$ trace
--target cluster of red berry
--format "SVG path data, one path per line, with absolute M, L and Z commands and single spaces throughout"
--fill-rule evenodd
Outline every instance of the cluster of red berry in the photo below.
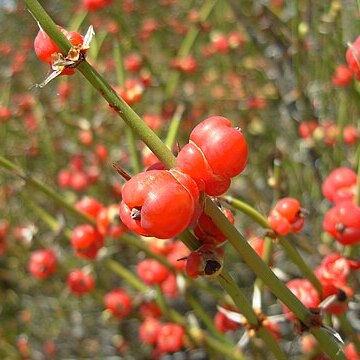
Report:
M 360 241 L 360 208 L 355 201 L 357 178 L 356 173 L 352 170 L 345 167 L 334 169 L 323 182 L 322 189 L 324 196 L 335 205 L 325 215 L 323 222 L 323 227 L 325 231 L 331 235 L 340 243 L 344 245 L 357 245 Z

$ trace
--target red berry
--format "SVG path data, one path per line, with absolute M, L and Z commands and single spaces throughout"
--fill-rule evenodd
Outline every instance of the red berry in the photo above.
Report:
M 276 232 L 281 235 L 285 235 L 291 232 L 299 232 L 302 228 L 304 224 L 304 218 L 299 201 L 293 198 L 283 198 L 278 201 L 274 208 L 270 211 L 268 219 L 270 227 Z
M 29 265 L 29 272 L 35 277 L 41 280 L 45 279 L 54 273 L 57 267 L 57 263 L 56 256 L 54 250 L 50 249 L 42 250 L 34 251 L 31 255 Z
M 146 318 L 139 328 L 139 336 L 140 340 L 146 344 L 153 345 L 157 343 L 158 337 L 160 331 L 161 325 L 160 321 L 154 318 L 148 317 L 150 318 Z
M 130 53 L 132 54 L 128 54 L 124 59 L 124 66 L 126 71 L 133 72 L 138 72 L 140 69 L 142 65 L 142 60 L 141 56 L 137 53 Z
M 336 204 L 335 208 L 331 208 L 325 215 L 323 222 L 323 226 L 324 230 L 330 234 L 339 242 L 344 245 L 354 245 L 360 242 L 360 207 L 353 203 L 348 201 L 347 201 Z
M 120 216 L 122 221 L 128 228 L 137 233 L 146 236 L 153 236 L 159 238 L 165 239 L 173 237 L 182 232 L 193 221 L 193 217 L 196 209 L 199 196 L 198 188 L 195 182 L 187 175 L 177 170 L 173 169 L 169 171 L 165 170 L 153 170 L 137 174 L 126 183 L 122 190 L 122 194 L 123 200 L 120 206 Z
M 206 243 L 218 244 L 223 242 L 226 240 L 226 236 L 222 233 L 214 223 L 209 216 L 204 213 L 202 213 L 200 217 L 194 230 L 195 235 L 203 242 Z M 223 213 L 232 224 L 234 224 L 234 216 L 230 210 L 226 208 L 220 208 Z
M 336 86 L 342 86 L 340 87 L 346 86 L 350 84 L 352 80 L 352 71 L 345 65 L 338 65 L 335 70 L 335 74 L 331 79 L 332 83 Z
M 130 296 L 122 289 L 117 288 L 113 290 L 105 295 L 104 300 L 105 307 L 116 317 L 119 318 L 125 317 L 131 312 L 132 308 L 132 300 Z
M 73 294 L 80 296 L 90 291 L 94 288 L 94 281 L 93 277 L 82 270 L 80 269 L 76 269 L 69 273 L 69 274 L 67 278 L 67 284 Z
M 127 231 L 126 226 L 121 222 L 119 213 L 120 207 L 118 204 L 113 204 L 105 208 L 102 208 L 98 214 L 96 219 L 98 231 L 104 236 L 109 236 L 115 238 L 119 238 L 123 233 Z
M 93 198 L 88 196 L 84 196 L 84 197 L 75 203 L 75 208 L 79 211 L 87 215 L 92 218 L 96 219 L 97 216 L 99 212 L 103 209 L 103 205 L 100 202 Z
M 161 282 L 160 287 L 163 294 L 168 298 L 173 298 L 177 297 L 179 290 L 176 277 L 173 273 L 169 273 L 165 280 Z
M 157 346 L 158 350 L 162 353 L 174 352 L 178 351 L 183 347 L 185 331 L 183 327 L 179 325 L 172 323 L 167 323 L 162 325 L 159 331 L 157 341 Z
M 98 231 L 96 228 L 89 224 L 85 224 L 76 227 L 73 231 L 71 237 L 71 244 L 75 251 L 77 257 L 83 258 L 94 259 L 96 256 L 98 251 L 104 244 L 104 239 L 102 235 Z
M 359 80 L 360 78 L 360 37 L 358 37 L 355 41 L 354 43 L 350 44 L 348 49 L 347 50 L 346 54 L 346 58 L 349 68 L 353 73 L 355 77 Z
M 346 125 L 343 130 L 343 135 L 344 143 L 350 145 L 357 144 L 360 134 L 359 130 L 353 125 L 351 124 L 347 125 Z
M 346 167 L 342 167 L 334 170 L 327 176 L 323 182 L 322 187 L 322 191 L 325 197 L 330 201 L 336 204 L 345 200 L 351 200 L 354 198 L 356 189 L 357 177 L 356 173 L 352 170 Z
M 154 259 L 145 259 L 138 263 L 137 268 L 137 273 L 140 279 L 146 284 L 151 286 L 152 285 L 159 284 L 166 279 L 169 274 L 169 272 L 167 268 L 156 260 Z
M 347 360 L 360 360 L 360 356 L 354 344 L 352 343 L 347 343 L 344 347 L 344 349 L 343 349 Z M 358 335 L 359 341 L 360 339 L 360 335 Z
M 302 302 L 305 307 L 310 308 L 317 308 L 320 302 L 320 298 L 318 293 L 310 281 L 306 279 L 293 279 L 286 284 L 290 291 Z M 292 312 L 288 308 L 284 306 L 285 312 L 290 313 Z
M 177 159 L 177 164 L 180 169 L 189 175 L 200 184 L 203 184 L 207 194 L 216 196 L 220 195 L 227 190 L 230 185 L 230 179 L 242 172 L 245 167 L 247 161 L 248 151 L 246 140 L 240 130 L 231 127 L 231 121 L 221 116 L 212 116 L 202 122 L 194 128 L 191 134 L 189 143 L 179 153 Z
M 215 246 L 211 244 L 205 244 L 195 251 L 191 252 L 186 261 L 186 272 L 190 277 L 195 278 L 201 276 L 210 277 L 214 277 L 218 275 L 222 271 L 223 263 L 224 250 Z
M 93 11 L 101 9 L 109 5 L 114 1 L 112 0 L 83 0 L 82 2 L 84 7 L 89 11 Z

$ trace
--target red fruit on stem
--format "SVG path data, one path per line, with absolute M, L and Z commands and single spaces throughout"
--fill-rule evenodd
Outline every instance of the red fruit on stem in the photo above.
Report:
M 165 170 L 153 170 L 137 174 L 124 185 L 122 191 L 122 201 L 120 207 L 120 216 L 122 221 L 128 228 L 137 233 L 144 236 L 152 236 L 163 239 L 174 237 L 187 228 L 193 220 L 194 213 L 197 208 L 197 204 L 199 197 L 199 192 L 196 183 L 187 175 L 175 169 L 169 171 Z
M 211 244 L 205 244 L 195 251 L 191 252 L 186 261 L 186 272 L 190 277 L 195 278 L 200 277 L 198 276 L 213 277 L 219 275 L 222 270 L 223 264 L 224 250 L 215 246 Z
M 183 347 L 185 331 L 183 327 L 179 325 L 172 323 L 167 323 L 162 325 L 158 333 L 157 346 L 158 350 L 162 353 L 166 353 L 179 351 Z
M 99 212 L 103 209 L 103 205 L 97 200 L 93 198 L 88 196 L 85 196 L 75 203 L 75 208 L 79 211 L 85 214 L 94 219 L 97 217 Z
M 125 290 L 117 288 L 113 290 L 105 295 L 104 300 L 105 307 L 116 317 L 119 318 L 125 317 L 131 312 L 132 308 L 132 300 Z
M 351 45 L 350 43 L 346 53 L 346 58 L 349 68 L 353 73 L 357 80 L 359 80 L 360 78 L 360 35 Z
M 304 224 L 304 217 L 303 213 L 301 209 L 301 205 L 299 201 L 293 198 L 288 197 L 279 200 L 273 209 L 270 211 L 268 219 L 270 227 L 276 232 L 281 235 L 285 235 L 291 232 L 295 233 L 300 231 Z
M 29 272 L 35 277 L 41 280 L 45 279 L 54 273 L 57 267 L 57 263 L 56 256 L 54 250 L 50 249 L 44 250 L 38 250 L 33 252 L 30 257 L 29 268 Z
M 344 245 L 354 245 L 360 243 L 360 207 L 349 201 L 345 201 L 338 204 L 334 207 L 329 210 L 325 215 L 323 222 L 323 229 L 330 234 L 339 242 Z
M 77 257 L 83 258 L 94 259 L 96 256 L 98 251 L 104 244 L 104 239 L 102 235 L 98 231 L 95 227 L 89 224 L 84 224 L 76 227 L 73 231 L 71 237 L 71 244 L 74 249 Z
M 355 195 L 357 179 L 357 175 L 351 168 L 341 167 L 334 170 L 327 176 L 323 182 L 322 187 L 322 191 L 324 195 L 327 199 L 335 204 L 347 200 L 353 200 Z
M 137 273 L 140 279 L 146 284 L 150 286 L 157 284 L 159 284 L 165 280 L 169 274 L 169 270 L 155 259 L 145 259 L 138 263 L 137 268 Z
M 67 284 L 71 292 L 76 295 L 80 296 L 86 293 L 91 291 L 94 287 L 94 281 L 93 277 L 89 274 L 80 269 L 76 269 L 72 271 L 68 274 L 67 280 Z

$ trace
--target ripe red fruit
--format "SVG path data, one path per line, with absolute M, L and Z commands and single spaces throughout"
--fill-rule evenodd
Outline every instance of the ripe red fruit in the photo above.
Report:
M 360 132 L 354 125 L 350 124 L 348 125 L 346 125 L 343 130 L 343 135 L 344 143 L 348 145 L 350 145 L 357 144 L 360 136 Z
M 306 279 L 293 279 L 286 284 L 290 291 L 302 302 L 305 307 L 309 308 L 317 308 L 320 302 L 320 298 L 318 293 L 310 281 Z M 287 313 L 292 313 L 290 309 L 289 309 L 283 304 L 284 310 Z
M 131 312 L 132 308 L 132 300 L 125 290 L 117 288 L 106 294 L 104 298 L 104 302 L 105 306 L 115 317 L 120 318 L 125 317 Z
M 76 227 L 73 231 L 71 237 L 71 244 L 75 251 L 77 257 L 83 258 L 94 259 L 96 256 L 98 251 L 104 244 L 104 239 L 102 235 L 98 231 L 96 228 L 89 224 L 84 224 Z
M 350 84 L 352 80 L 352 71 L 345 65 L 338 65 L 335 70 L 335 74 L 331 79 L 332 83 L 336 86 L 342 86 L 340 87 L 346 86 Z
M 80 296 L 90 291 L 94 288 L 94 280 L 92 276 L 84 271 L 80 269 L 76 269 L 69 273 L 69 274 L 67 278 L 67 284 L 73 294 Z
M 96 218 L 98 214 L 103 208 L 103 206 L 99 201 L 94 198 L 87 196 L 85 196 L 75 203 L 75 208 L 79 211 L 87 215 L 92 218 L 96 219 Z
M 52 55 L 60 51 L 58 46 L 53 41 L 46 33 L 43 29 L 40 29 L 34 41 L 34 49 L 37 56 L 40 60 L 48 63 L 52 63 Z M 59 28 L 64 34 L 73 46 L 77 46 L 82 45 L 83 41 L 83 36 L 76 32 L 69 32 L 59 26 Z M 68 70 L 73 70 L 72 68 Z
M 358 37 L 355 41 L 354 43 L 350 44 L 347 50 L 346 54 L 346 58 L 349 68 L 353 73 L 357 80 L 359 80 L 360 78 L 360 37 Z
M 270 227 L 276 232 L 281 235 L 285 235 L 291 232 L 299 232 L 302 228 L 304 224 L 304 216 L 299 201 L 293 198 L 283 198 L 278 201 L 274 208 L 270 211 L 268 219 Z
M 160 286 L 161 290 L 165 297 L 169 298 L 173 298 L 177 297 L 179 291 L 178 284 L 176 278 L 176 277 L 173 273 L 169 273 L 165 280 L 161 282 Z
M 149 317 L 150 318 L 146 318 L 139 328 L 139 336 L 140 340 L 146 344 L 152 345 L 156 344 L 160 330 L 161 326 L 162 326 L 159 320 Z
M 141 56 L 137 53 L 129 53 L 124 59 L 124 66 L 126 71 L 133 72 L 138 72 L 140 69 L 142 65 L 142 60 Z
M 29 272 L 35 277 L 41 280 L 45 279 L 54 273 L 57 267 L 57 263 L 56 256 L 54 250 L 50 249 L 42 250 L 34 251 L 31 255 L 29 265 Z
M 164 239 L 175 237 L 189 226 L 193 219 L 199 197 L 199 192 L 196 183 L 187 175 L 175 169 L 169 171 L 165 170 L 153 170 L 137 174 L 126 183 L 122 190 L 122 195 L 123 199 L 120 206 L 120 216 L 122 221 L 128 228 L 137 233 L 144 236 L 152 236 Z
M 224 250 L 215 246 L 211 244 L 205 244 L 195 251 L 191 252 L 186 261 L 186 272 L 190 277 L 195 278 L 200 277 L 198 276 L 213 277 L 219 275 L 222 270 L 223 264 Z
M 355 193 L 356 189 L 357 177 L 356 173 L 351 169 L 345 167 L 341 167 L 334 170 L 327 176 L 323 182 L 322 187 L 322 191 L 325 197 L 330 201 L 336 204 L 345 200 L 353 200 Z
M 209 216 L 204 213 L 202 213 L 200 217 L 194 230 L 195 235 L 199 238 L 202 242 L 212 244 L 218 244 L 223 242 L 226 240 L 226 236 L 222 233 L 214 223 Z M 222 212 L 233 225 L 234 223 L 234 215 L 229 209 L 225 208 L 221 208 Z
M 354 344 L 355 343 L 348 343 L 344 346 L 343 350 L 347 360 L 360 360 L 360 356 Z M 358 335 L 359 341 L 360 339 L 360 335 Z
M 159 284 L 166 279 L 169 274 L 169 270 L 155 259 L 145 259 L 138 263 L 137 268 L 137 273 L 140 279 L 146 284 L 150 286 L 157 284 Z
M 174 352 L 178 351 L 182 348 L 184 341 L 185 330 L 182 326 L 172 323 L 167 323 L 162 325 L 158 333 L 157 346 L 158 350 L 162 353 Z
M 330 234 L 339 242 L 344 245 L 354 245 L 360 242 L 360 207 L 353 203 L 349 201 L 345 201 L 338 204 L 334 207 L 329 210 L 325 215 L 323 222 L 323 226 L 324 230 Z
M 230 185 L 230 178 L 231 178 L 241 173 L 245 167 L 247 161 L 248 151 L 246 140 L 240 130 L 232 127 L 230 120 L 220 116 L 213 116 L 201 122 L 201 123 L 194 128 L 191 134 L 189 143 L 182 148 L 177 157 L 177 164 L 180 169 L 191 176 L 208 195 L 219 196 L 227 190 Z

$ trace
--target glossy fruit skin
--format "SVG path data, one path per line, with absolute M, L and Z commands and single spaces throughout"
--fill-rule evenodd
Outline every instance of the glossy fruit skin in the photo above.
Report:
M 193 220 L 199 197 L 199 191 L 195 182 L 187 175 L 175 169 L 170 170 L 152 170 L 137 174 L 132 178 L 123 186 L 122 193 L 123 200 L 120 205 L 120 216 L 123 223 L 131 230 L 143 236 L 152 236 L 163 239 L 174 237 L 187 228 Z M 133 216 L 137 208 L 138 214 Z
M 88 292 L 89 292 L 93 289 L 95 284 L 94 281 L 93 277 L 89 274 L 80 269 L 75 269 L 68 274 L 67 280 L 67 284 L 69 288 L 72 293 L 78 296 L 81 296 Z
M 159 284 L 165 280 L 169 274 L 169 272 L 167 268 L 156 260 L 154 259 L 145 259 L 138 263 L 137 268 L 137 273 L 140 279 L 146 284 L 150 286 L 157 284 Z
M 114 316 L 118 318 L 126 317 L 130 313 L 132 309 L 132 300 L 125 290 L 117 288 L 105 294 L 104 301 L 105 306 L 112 314 Z
M 54 250 L 50 249 L 46 249 L 44 250 L 38 250 L 31 253 L 29 264 L 29 270 L 30 274 L 40 280 L 43 280 L 47 278 L 55 272 L 57 267 L 57 261 L 56 256 Z
M 348 48 L 346 54 L 346 58 L 348 65 L 349 68 L 353 73 L 357 80 L 359 80 L 360 78 L 360 65 L 359 61 L 360 57 L 360 35 Z
M 185 268 L 187 275 L 193 278 L 196 278 L 200 276 L 210 277 L 215 277 L 221 273 L 223 264 L 224 250 L 215 246 L 212 244 L 205 244 L 195 251 L 191 252 L 186 261 L 186 268 Z
M 52 63 L 52 55 L 60 51 L 59 47 L 55 43 L 46 33 L 43 29 L 40 29 L 34 41 L 34 49 L 37 56 L 41 61 L 46 62 L 50 64 Z M 69 32 L 62 28 L 63 27 L 57 26 L 64 34 L 73 46 L 80 46 L 83 42 L 83 36 L 76 32 Z M 74 69 L 68 69 L 73 70 Z
M 199 219 L 195 228 L 194 229 L 194 233 L 198 238 L 200 240 L 204 243 L 214 244 L 218 244 L 222 243 L 226 240 L 226 236 L 222 233 L 214 223 L 209 216 L 204 213 L 202 213 Z M 225 208 L 220 209 L 230 222 L 230 223 L 234 224 L 234 215 L 229 209 Z
M 289 281 L 286 285 L 293 294 L 302 302 L 304 306 L 310 309 L 313 308 L 317 308 L 320 302 L 320 298 L 318 293 L 310 281 L 306 279 L 302 279 L 294 279 Z M 292 313 L 285 305 L 284 307 L 285 313 Z
M 104 246 L 104 239 L 102 235 L 98 231 L 95 227 L 89 224 L 84 224 L 76 227 L 73 231 L 71 237 L 71 244 L 75 251 L 77 256 L 81 258 L 95 259 L 99 249 Z
M 190 135 L 189 143 L 182 148 L 177 158 L 177 165 L 183 171 L 187 173 L 200 184 L 203 183 L 204 190 L 209 195 L 218 196 L 225 192 L 230 185 L 230 179 L 243 171 L 247 163 L 248 149 L 246 141 L 242 133 L 239 129 L 233 128 L 229 119 L 219 116 L 212 116 L 203 121 L 194 128 Z
M 324 195 L 327 199 L 335 204 L 347 200 L 353 200 L 355 195 L 357 179 L 357 175 L 351 168 L 341 167 L 334 170 L 327 176 L 323 182 L 322 187 L 322 191 Z
M 281 235 L 285 235 L 291 232 L 295 233 L 300 231 L 304 224 L 304 217 L 301 211 L 301 205 L 299 201 L 293 198 L 286 197 L 279 200 L 273 209 L 269 213 L 268 221 L 271 228 L 277 233 Z
M 323 222 L 323 230 L 330 234 L 340 243 L 344 245 L 354 245 L 360 243 L 360 207 L 349 201 L 345 201 L 338 204 L 334 207 L 329 210 L 325 215 Z

